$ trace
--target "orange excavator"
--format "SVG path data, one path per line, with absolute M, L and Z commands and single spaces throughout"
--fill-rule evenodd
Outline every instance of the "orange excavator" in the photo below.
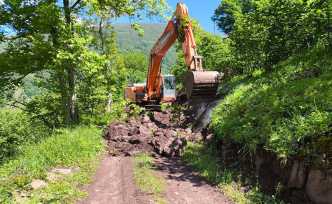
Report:
M 223 75 L 216 71 L 205 71 L 203 68 L 203 58 L 197 54 L 196 45 L 188 12 L 188 8 L 182 3 L 178 3 L 174 15 L 167 25 L 162 35 L 157 41 L 151 51 L 147 79 L 146 84 L 135 84 L 126 88 L 125 91 L 125 98 L 130 101 L 144 106 L 153 105 L 157 105 L 164 102 L 168 103 L 176 101 L 175 78 L 173 75 L 161 75 L 161 64 L 163 59 L 167 52 L 177 39 L 182 42 L 182 46 L 185 60 L 188 70 L 184 78 L 184 85 L 187 99 L 196 98 L 209 98 L 215 96 L 222 76 Z

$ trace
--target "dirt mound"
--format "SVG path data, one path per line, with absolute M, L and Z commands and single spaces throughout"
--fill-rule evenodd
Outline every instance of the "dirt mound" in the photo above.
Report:
M 105 131 L 104 137 L 108 141 L 109 153 L 112 155 L 121 155 L 130 156 L 142 152 L 149 152 L 153 151 L 161 155 L 174 157 L 180 155 L 183 148 L 186 144 L 188 140 L 197 140 L 197 138 L 201 138 L 201 135 L 192 133 L 190 129 L 183 128 L 181 124 L 181 118 L 178 120 L 174 119 L 174 115 L 169 112 L 152 112 L 152 113 L 143 115 L 135 119 L 133 118 L 126 122 L 117 122 L 111 123 Z

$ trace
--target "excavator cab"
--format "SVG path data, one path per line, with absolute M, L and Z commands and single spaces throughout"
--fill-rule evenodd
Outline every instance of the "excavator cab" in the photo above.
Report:
M 162 96 L 163 94 L 162 102 L 174 102 L 176 99 L 176 87 L 175 76 L 173 75 L 164 75 L 163 78 L 163 90 L 162 88 L 163 93 Z

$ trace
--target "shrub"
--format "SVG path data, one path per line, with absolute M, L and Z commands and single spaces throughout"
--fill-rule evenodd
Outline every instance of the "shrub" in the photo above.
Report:
M 16 110 L 12 109 L 0 109 L 0 163 L 15 155 L 20 152 L 23 144 L 35 142 L 39 141 L 41 138 L 45 137 L 48 133 L 47 129 L 41 122 L 37 121 L 32 121 L 26 114 L 21 111 Z
M 81 196 L 83 192 L 78 188 L 90 181 L 89 180 L 98 163 L 98 156 L 103 152 L 104 144 L 99 129 L 91 127 L 78 127 L 73 129 L 59 129 L 50 136 L 39 143 L 26 146 L 22 149 L 22 154 L 0 166 L 0 203 L 15 203 L 16 192 L 25 192 L 28 200 L 23 203 L 74 203 L 74 200 Z M 47 187 L 35 190 L 31 189 L 30 184 L 33 179 L 47 179 L 47 172 L 54 167 L 69 167 L 74 168 L 78 167 L 79 171 L 60 179 L 52 181 L 48 181 Z

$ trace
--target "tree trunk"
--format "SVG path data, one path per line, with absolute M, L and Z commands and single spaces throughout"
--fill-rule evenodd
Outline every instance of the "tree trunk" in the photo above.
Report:
M 75 124 L 79 122 L 79 118 L 78 111 L 76 104 L 75 80 L 75 69 L 74 65 L 70 62 L 69 61 L 66 65 L 65 69 L 67 73 L 67 80 L 68 88 L 66 100 L 67 100 L 65 108 L 65 120 L 67 125 Z M 71 34 L 72 30 L 71 9 L 69 4 L 69 0 L 63 0 L 64 10 L 65 20 L 67 28 Z
M 101 42 L 101 47 L 100 47 L 102 55 L 103 54 L 105 54 L 105 42 L 103 30 L 103 17 L 100 17 L 99 26 L 99 35 Z
M 68 87 L 66 81 L 66 76 L 65 71 L 63 68 L 59 68 L 59 71 L 57 71 L 56 76 L 58 83 L 59 86 L 58 86 L 61 96 L 62 110 L 63 118 L 63 122 L 66 124 L 70 124 L 71 119 L 70 114 L 68 110 L 68 99 L 67 101 L 68 95 Z M 54 49 L 59 49 L 59 31 L 58 31 L 56 26 L 55 26 L 53 27 L 52 27 L 50 32 L 51 34 L 53 45 L 56 48 Z

